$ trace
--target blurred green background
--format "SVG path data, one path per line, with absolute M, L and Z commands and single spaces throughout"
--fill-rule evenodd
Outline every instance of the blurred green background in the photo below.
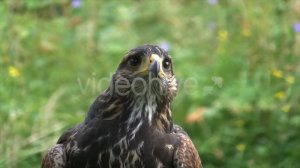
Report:
M 173 113 L 175 122 L 181 124 L 191 136 L 201 156 L 205 168 L 221 167 L 300 167 L 300 161 L 300 81 L 300 0 L 203 0 L 185 1 L 181 0 L 141 1 L 43 0 L 1 0 L 0 5 L 0 119 L 0 167 L 14 168 L 19 167 L 39 167 L 43 155 L 48 148 L 54 144 L 62 132 L 83 120 L 90 104 L 108 85 L 108 81 L 115 70 L 123 55 L 130 49 L 144 43 L 159 44 L 169 49 L 173 58 L 175 73 L 180 82 L 179 93 L 173 103 Z

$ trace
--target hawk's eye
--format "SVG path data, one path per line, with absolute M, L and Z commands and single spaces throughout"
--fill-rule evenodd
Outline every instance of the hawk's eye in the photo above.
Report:
M 170 70 L 171 66 L 171 60 L 168 58 L 167 58 L 163 60 L 163 68 L 167 70 Z
M 130 66 L 136 66 L 140 65 L 142 61 L 141 62 L 141 57 L 139 56 L 133 56 L 129 58 L 128 63 Z

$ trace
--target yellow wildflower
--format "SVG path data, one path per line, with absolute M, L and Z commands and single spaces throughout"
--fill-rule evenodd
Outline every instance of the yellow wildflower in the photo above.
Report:
M 9 70 L 9 75 L 14 78 L 16 78 L 20 76 L 20 72 L 19 71 L 16 67 L 12 66 L 10 66 L 8 72 Z
M 282 78 L 283 76 L 283 72 L 281 70 L 275 69 L 272 71 L 272 75 L 277 78 Z
M 291 106 L 288 104 L 285 105 L 281 108 L 283 112 L 287 112 L 286 113 L 290 112 Z
M 218 32 L 218 37 L 220 41 L 226 41 L 228 38 L 228 32 L 226 30 L 222 30 Z
M 246 147 L 246 145 L 242 143 L 241 143 L 237 145 L 236 144 L 236 149 L 241 152 L 245 151 Z
M 295 78 L 292 76 L 290 75 L 285 78 L 287 79 L 285 79 L 288 84 L 293 84 L 295 82 Z
M 286 96 L 284 92 L 283 91 L 279 91 L 275 93 L 274 97 L 279 100 L 283 100 L 285 97 Z
M 252 34 L 251 30 L 247 28 L 246 28 L 242 30 L 242 35 L 246 37 L 250 37 Z

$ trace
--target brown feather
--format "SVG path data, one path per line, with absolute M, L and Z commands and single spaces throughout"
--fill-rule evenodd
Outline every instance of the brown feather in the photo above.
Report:
M 42 168 L 65 168 L 66 164 L 66 159 L 64 146 L 61 144 L 56 144 L 54 147 L 50 148 L 46 155 L 45 156 L 42 162 Z
M 174 125 L 174 133 L 177 135 L 179 142 L 177 149 L 174 154 L 174 166 L 177 168 L 202 168 L 202 166 L 200 158 L 198 152 L 190 138 L 179 125 Z

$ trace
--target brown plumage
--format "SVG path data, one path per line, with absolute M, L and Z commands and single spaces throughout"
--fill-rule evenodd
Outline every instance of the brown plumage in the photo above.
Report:
M 110 87 L 101 95 L 97 98 L 91 106 L 87 116 L 83 122 L 65 132 L 59 139 L 56 145 L 50 149 L 43 159 L 42 164 L 42 168 L 60 168 L 93 167 L 97 168 L 116 167 L 141 167 L 150 168 L 154 167 L 183 168 L 197 168 L 202 167 L 198 153 L 193 143 L 187 134 L 180 126 L 173 124 L 172 119 L 171 103 L 177 92 L 177 83 L 172 68 L 172 62 L 170 57 L 166 51 L 154 45 L 144 45 L 128 51 L 112 78 Z
M 202 167 L 198 153 L 193 143 L 184 130 L 180 127 L 176 125 L 174 125 L 174 133 L 177 134 L 179 141 L 179 143 L 174 155 L 174 163 L 180 167 L 185 168 L 189 168 Z M 194 159 L 194 161 L 190 160 L 193 159 Z

